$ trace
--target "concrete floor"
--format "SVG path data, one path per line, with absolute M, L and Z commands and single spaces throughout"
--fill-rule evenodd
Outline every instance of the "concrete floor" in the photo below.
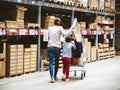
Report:
M 19 76 L 8 78 L 6 78 L 0 79 L 0 90 L 67 90 L 65 89 L 74 90 L 120 90 L 120 56 L 117 56 L 114 58 L 103 60 L 98 61 L 86 64 L 85 68 L 86 70 L 86 77 L 82 80 L 79 79 L 79 76 L 80 72 L 77 72 L 77 76 L 75 78 L 72 71 L 71 73 L 70 71 L 70 77 L 71 77 L 70 81 L 66 82 L 61 80 L 62 75 L 61 70 L 63 69 L 59 69 L 59 73 L 58 74 L 59 80 L 54 83 L 49 83 L 50 78 L 49 77 L 49 72 L 47 71 L 42 72 L 38 72 L 26 74 Z

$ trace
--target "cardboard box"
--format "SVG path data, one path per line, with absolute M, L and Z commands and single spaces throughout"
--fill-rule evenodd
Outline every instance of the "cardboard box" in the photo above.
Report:
M 88 0 L 77 0 L 84 5 L 82 6 L 84 7 L 88 7 Z
M 6 43 L 3 43 L 3 53 L 0 53 L 0 58 L 6 58 Z
M 91 55 L 90 56 L 91 60 L 89 61 L 93 61 L 97 60 L 97 55 L 96 57 L 97 53 L 97 50 L 95 46 L 92 46 L 91 49 L 91 54 L 90 52 Z
M 5 23 L 6 24 L 6 28 L 18 28 L 17 25 L 17 21 L 6 20 Z
M 80 30 L 86 30 L 86 22 L 79 22 L 80 26 Z
M 76 58 L 74 56 L 71 60 L 71 65 L 79 65 L 79 62 L 80 58 Z
M 38 27 L 39 29 L 40 25 L 41 24 L 35 23 L 26 23 L 28 24 L 24 27 L 28 28 L 32 27 L 33 28 Z
M 104 0 L 99 0 L 98 5 L 99 5 L 98 8 L 100 10 L 104 10 L 104 6 L 105 8 L 104 4 Z
M 0 77 L 4 77 L 5 75 L 5 68 L 6 66 L 5 65 L 6 61 L 2 60 L 4 61 L 0 61 Z
M 115 0 L 111 0 L 111 1 L 110 5 L 111 9 L 115 9 Z
M 89 42 L 87 43 L 88 51 L 87 49 L 88 53 L 88 62 L 90 62 L 90 55 L 91 51 L 90 53 L 91 49 L 91 42 Z
M 5 28 L 5 22 L 0 22 L 0 28 Z
M 94 9 L 98 9 L 98 5 L 99 1 L 98 3 L 99 0 L 88 0 L 88 4 L 89 8 Z
M 37 45 L 36 44 L 32 44 L 31 43 L 30 48 L 37 48 Z
M 111 0 L 105 0 L 105 6 L 104 4 L 105 8 L 110 8 L 111 2 Z

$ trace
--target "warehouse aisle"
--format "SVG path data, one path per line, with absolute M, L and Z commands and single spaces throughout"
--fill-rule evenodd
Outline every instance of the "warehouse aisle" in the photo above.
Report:
M 73 77 L 73 72 L 70 73 L 71 78 L 70 81 L 66 82 L 59 79 L 57 82 L 53 83 L 54 84 L 49 83 L 49 73 L 48 71 L 42 72 L 38 72 L 34 73 L 26 74 L 20 76 L 9 78 L 0 79 L 0 90 L 67 90 L 65 89 L 74 90 L 72 89 L 77 90 L 120 90 L 120 56 L 116 56 L 115 58 L 108 59 L 90 63 L 86 64 L 86 65 L 85 69 L 87 70 L 86 75 L 86 77 L 82 80 L 79 79 L 79 76 L 80 72 L 77 73 L 77 77 Z M 62 75 L 61 73 L 61 69 L 59 69 L 59 77 L 60 79 Z

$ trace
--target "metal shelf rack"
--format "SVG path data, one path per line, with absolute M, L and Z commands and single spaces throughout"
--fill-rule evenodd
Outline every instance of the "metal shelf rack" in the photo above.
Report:
M 17 3 L 21 4 L 34 5 L 39 6 L 43 6 L 55 8 L 63 9 L 66 10 L 64 9 L 68 10 L 72 10 L 77 11 L 90 13 L 97 14 L 106 15 L 110 16 L 114 16 L 114 13 L 101 11 L 99 10 L 95 10 L 87 8 L 79 8 L 72 6 L 62 5 L 54 3 L 50 3 L 42 1 L 38 1 L 30 0 L 32 1 L 28 0 L 5 0 L 3 1 Z
M 71 14 L 71 19 L 75 18 L 74 17 L 74 11 L 93 14 L 99 15 L 110 16 L 115 18 L 115 13 L 102 11 L 98 10 L 95 10 L 87 8 L 79 8 L 74 6 L 70 6 L 53 3 L 50 3 L 38 0 L 2 0 L 0 1 L 12 3 L 25 5 L 29 5 L 38 6 L 38 22 L 40 25 L 41 27 L 41 9 L 42 11 L 41 7 L 46 7 L 46 8 L 50 7 L 51 8 L 60 9 L 65 11 L 66 10 L 73 11 L 72 16 Z M 102 31 L 90 31 L 90 32 L 85 30 L 85 31 L 80 32 L 83 34 L 81 35 L 89 35 L 87 34 L 92 35 L 90 34 L 96 35 L 96 37 L 97 39 L 99 34 L 101 34 L 99 35 L 106 33 L 106 32 Z M 38 34 L 39 35 L 38 40 L 38 67 L 41 67 L 39 66 L 40 64 L 40 45 L 41 47 L 40 42 L 40 35 L 42 34 Z M 6 29 L 0 29 L 1 33 L 2 32 L 1 36 L 2 34 L 4 37 L 4 31 L 6 31 Z M 41 33 L 42 30 L 40 26 L 40 28 L 39 33 Z M 109 33 L 114 33 L 114 31 L 110 31 L 112 32 L 108 32 Z M 96 40 L 96 44 L 98 43 L 98 39 Z M 10 33 L 14 34 L 16 33 L 12 32 Z M 115 44 L 113 39 L 113 45 Z M 43 69 L 44 68 L 41 68 L 41 72 Z M 21 34 L 18 34 L 18 31 L 17 34 L 19 35 Z M 17 31 L 16 29 L 14 30 Z M 71 21 L 73 21 L 72 19 Z M 28 32 L 28 29 L 27 30 Z M 39 71 L 39 68 L 38 69 Z

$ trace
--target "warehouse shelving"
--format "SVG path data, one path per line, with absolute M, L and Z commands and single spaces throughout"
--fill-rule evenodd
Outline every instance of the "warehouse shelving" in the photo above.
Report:
M 97 10 L 94 10 L 89 8 L 79 7 L 70 6 L 62 4 L 51 3 L 42 1 L 30 0 L 2 0 L 0 2 L 12 4 L 21 5 L 27 7 L 29 11 L 26 16 L 29 20 L 27 21 L 31 21 L 39 23 L 40 29 L 34 30 L 36 29 L 22 28 L 0 28 L 0 37 L 6 36 L 6 37 L 10 39 L 9 44 L 12 39 L 11 36 L 14 38 L 15 37 L 19 43 L 24 42 L 24 43 L 26 42 L 21 39 L 31 40 L 29 39 L 32 38 L 34 42 L 30 41 L 31 43 L 38 44 L 38 66 L 38 70 L 41 70 L 39 69 L 40 65 L 41 53 L 41 48 L 44 48 L 45 50 L 47 43 L 45 42 L 43 42 L 43 32 L 48 29 L 43 28 L 42 21 L 45 15 L 54 15 L 60 17 L 64 23 L 64 28 L 67 29 L 70 27 L 72 22 L 75 17 L 78 18 L 78 21 L 84 20 L 85 21 L 89 20 L 90 16 L 92 18 L 94 18 L 99 15 L 106 17 L 106 16 L 112 18 L 114 21 L 115 15 L 115 13 L 113 12 L 103 11 L 95 9 Z M 101 37 L 103 38 L 107 33 L 107 37 L 109 37 L 112 33 L 113 37 L 113 40 L 111 42 L 112 48 L 114 45 L 114 31 L 105 30 L 107 31 L 101 30 L 88 30 L 84 29 L 86 30 L 80 30 L 81 33 L 83 37 L 93 37 L 94 39 L 92 43 L 96 48 L 98 48 L 99 38 Z M 108 24 L 100 22 L 98 23 L 104 26 L 105 25 L 106 27 L 106 25 L 114 27 L 114 25 L 112 24 Z M 33 13 L 37 13 L 34 17 L 35 20 L 33 20 L 33 16 L 31 20 L 29 18 L 35 14 Z M 68 18 L 66 19 L 70 21 L 69 22 L 65 22 L 67 21 L 63 18 Z M 114 49 L 109 49 L 112 51 L 114 51 Z M 112 53 L 110 54 L 114 56 L 114 54 Z M 28 14 L 32 13 L 31 14 L 31 15 Z M 107 51 L 105 50 L 104 50 L 105 52 Z M 100 58 L 99 56 L 98 59 Z M 32 8 L 33 6 L 33 10 Z M 42 67 L 41 69 L 43 69 Z M 30 16 L 27 16 L 28 15 Z M 81 15 L 83 16 L 80 16 Z M 13 41 L 12 42 L 13 44 Z
M 33 1 L 25 0 L 6 0 L 4 1 L 11 2 L 21 4 L 27 4 L 28 5 L 29 4 L 30 5 L 43 6 L 54 8 L 58 8 L 63 9 L 72 10 L 84 12 L 93 13 L 99 14 L 108 15 L 114 16 L 114 13 L 101 11 L 99 10 L 94 10 L 87 8 L 80 8 L 74 7 L 63 5 L 56 4 L 54 3 L 50 3 L 41 1 L 37 1 L 31 0 Z

